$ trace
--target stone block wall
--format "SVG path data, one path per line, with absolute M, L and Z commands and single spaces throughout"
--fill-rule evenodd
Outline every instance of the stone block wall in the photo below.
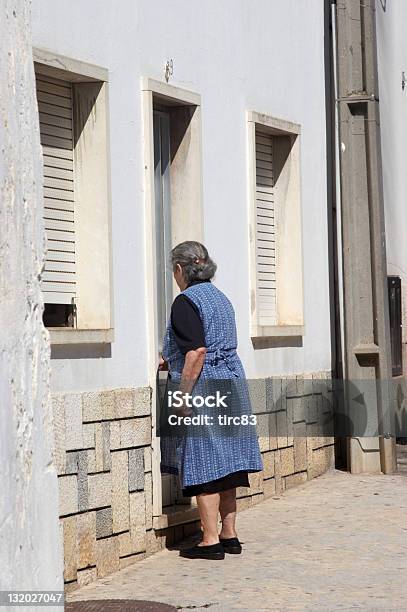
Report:
M 257 426 L 264 471 L 249 476 L 251 487 L 238 489 L 238 510 L 245 509 L 271 496 L 281 494 L 287 489 L 302 483 L 319 475 L 334 467 L 335 460 L 334 449 L 335 441 L 333 436 L 325 435 L 323 423 L 329 421 L 333 413 L 333 405 L 331 372 L 328 371 L 281 378 L 269 378 L 249 381 L 252 409 L 257 416 Z
M 199 529 L 199 523 L 191 513 L 176 525 L 153 530 L 151 451 L 151 388 L 138 388 L 75 394 L 54 395 L 53 410 L 55 440 L 54 459 L 58 474 L 61 535 L 64 543 L 64 577 L 67 590 L 73 589 L 118 570 L 186 537 Z M 334 438 L 321 435 L 320 423 L 332 410 L 330 372 L 249 381 L 253 413 L 257 415 L 259 440 L 264 466 L 263 472 L 250 475 L 251 489 L 238 489 L 238 509 L 242 510 L 325 472 L 334 466 Z
M 64 579 L 68 590 L 88 583 L 124 567 L 149 553 L 150 543 L 156 544 L 152 536 L 151 414 L 151 388 L 119 389 L 96 392 L 53 395 L 54 435 L 55 439 L 54 460 L 58 474 L 60 526 L 64 545 Z

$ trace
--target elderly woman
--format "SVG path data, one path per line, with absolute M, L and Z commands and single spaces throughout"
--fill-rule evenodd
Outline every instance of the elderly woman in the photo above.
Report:
M 237 337 L 234 310 L 228 298 L 211 282 L 216 270 L 216 265 L 209 256 L 206 247 L 198 242 L 188 241 L 177 245 L 171 252 L 174 277 L 181 292 L 174 300 L 164 342 L 162 367 L 168 366 L 171 382 L 177 383 L 183 396 L 193 393 L 206 382 L 214 388 L 219 382 L 221 391 L 233 380 L 234 397 L 239 397 L 245 414 L 251 416 L 251 423 L 244 422 L 237 432 L 220 431 L 220 427 L 214 429 L 208 426 L 201 435 L 194 435 L 185 427 L 185 435 L 177 447 L 177 465 L 184 496 L 196 496 L 203 533 L 202 542 L 196 546 L 180 551 L 182 556 L 189 558 L 224 559 L 225 553 L 239 554 L 242 550 L 236 531 L 236 487 L 249 487 L 248 473 L 262 470 L 263 466 L 249 401 L 248 393 L 239 391 L 239 386 L 246 386 L 244 369 L 236 351 Z M 184 416 L 192 413 L 190 409 L 185 405 L 181 411 Z M 218 534 L 218 512 L 223 526 Z

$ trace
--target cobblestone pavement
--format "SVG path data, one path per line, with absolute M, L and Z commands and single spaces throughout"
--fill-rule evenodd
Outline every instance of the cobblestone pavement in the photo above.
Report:
M 249 611 L 266 610 L 388 610 L 407 611 L 407 468 L 407 446 L 403 446 L 399 455 L 402 471 L 394 475 L 355 475 L 335 470 L 272 498 L 239 514 L 239 535 L 244 544 L 243 554 L 239 556 L 228 555 L 224 561 L 189 560 L 178 557 L 178 550 L 166 550 L 71 594 L 69 600 L 122 598 L 155 601 L 171 604 L 181 609 L 220 611 L 245 610 Z

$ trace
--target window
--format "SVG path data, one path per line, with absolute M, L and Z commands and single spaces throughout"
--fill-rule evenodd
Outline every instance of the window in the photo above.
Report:
M 256 288 L 258 307 L 258 317 L 260 325 L 276 325 L 276 256 L 274 178 L 273 147 L 273 136 L 256 128 L 255 141 L 256 177 L 255 211 L 256 239 Z
M 251 316 L 251 337 L 278 336 L 303 336 L 302 262 L 299 147 L 300 130 L 299 125 L 250 111 L 248 115 L 250 202 Z
M 36 85 L 39 114 L 41 144 L 43 151 L 44 189 L 44 218 L 47 241 L 47 252 L 45 266 L 42 277 L 42 287 L 45 305 L 44 320 L 54 326 L 74 326 L 74 312 L 76 296 L 75 229 L 75 199 L 73 150 L 74 144 L 73 129 L 72 84 L 68 81 L 37 74 Z
M 107 74 L 104 69 L 66 58 L 58 57 L 45 51 L 35 50 L 34 55 L 41 144 L 43 151 L 44 185 L 44 220 L 47 242 L 46 260 L 41 280 L 44 299 L 44 323 L 50 330 L 52 343 L 107 342 L 112 340 L 110 213 L 107 147 Z

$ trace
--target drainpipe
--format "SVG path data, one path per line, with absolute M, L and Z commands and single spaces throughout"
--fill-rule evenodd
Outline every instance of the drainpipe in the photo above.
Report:
M 336 4 L 334 1 L 331 5 L 332 47 L 332 66 L 333 78 L 334 100 L 334 171 L 335 179 L 334 183 L 335 195 L 336 238 L 337 246 L 336 252 L 337 262 L 337 280 L 338 302 L 339 326 L 339 336 L 338 340 L 342 349 L 345 345 L 344 328 L 343 280 L 342 234 L 341 217 L 341 192 L 340 169 L 340 148 L 339 125 L 338 79 L 337 68 L 337 36 L 336 13 Z M 342 376 L 346 380 L 346 364 L 342 362 Z

